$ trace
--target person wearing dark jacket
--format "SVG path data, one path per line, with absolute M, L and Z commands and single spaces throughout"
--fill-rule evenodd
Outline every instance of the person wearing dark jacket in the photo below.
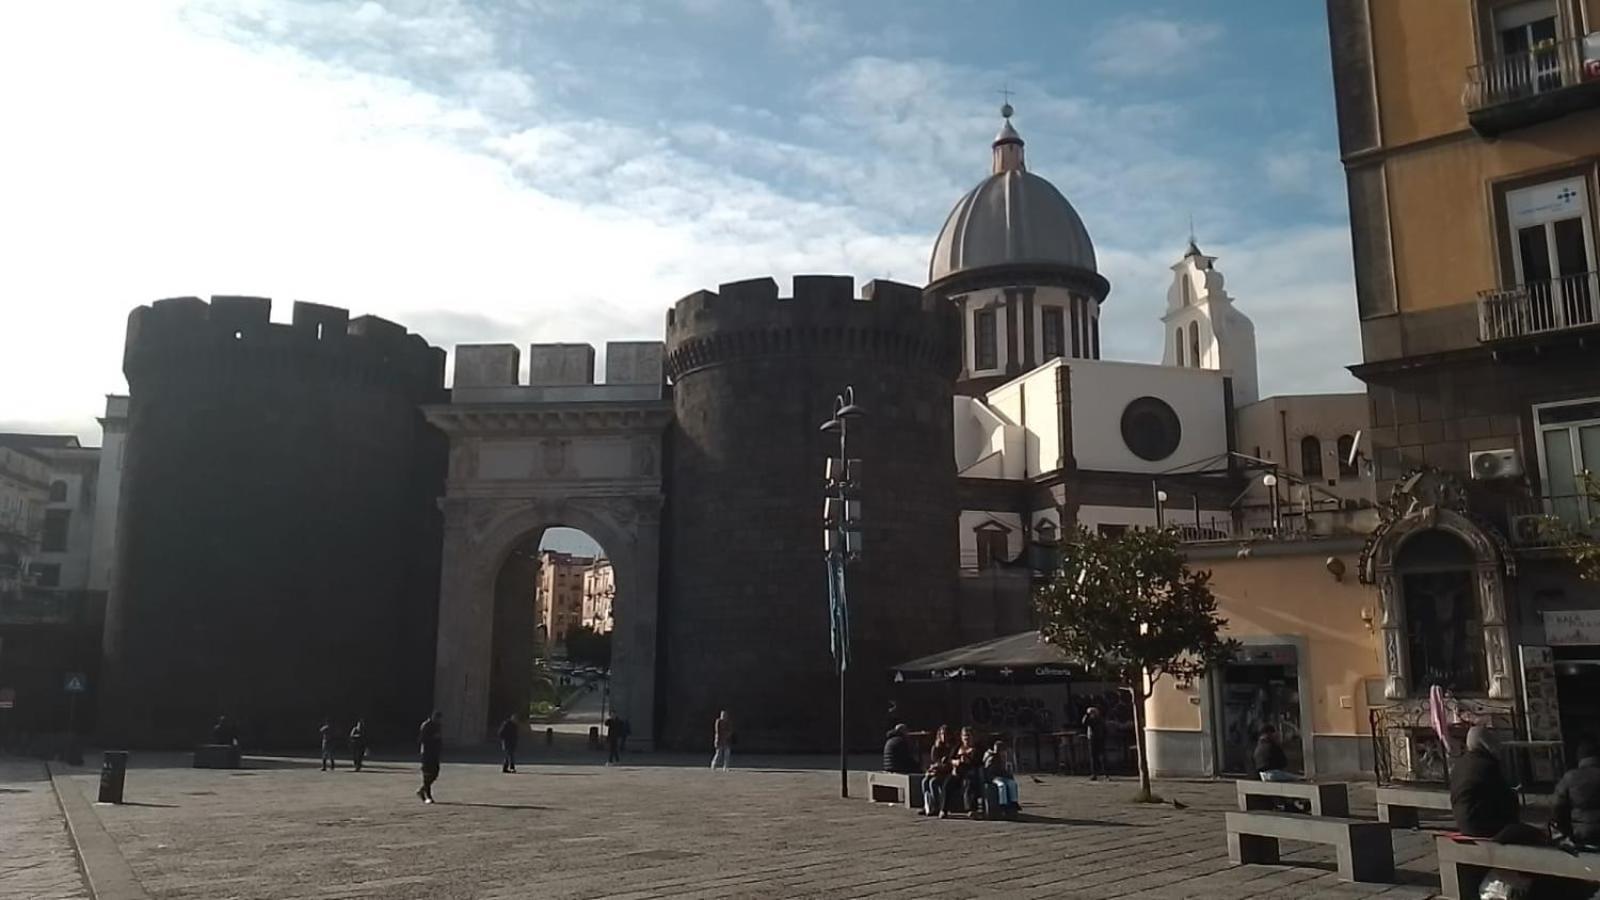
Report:
M 1564 774 L 1556 788 L 1551 820 L 1551 824 L 1558 834 L 1587 849 L 1600 848 L 1600 746 L 1592 739 L 1583 739 L 1577 745 L 1578 765 Z
M 1492 838 L 1506 827 L 1518 822 L 1518 800 L 1501 767 L 1490 732 L 1482 726 L 1473 726 L 1468 732 L 1466 740 L 1467 750 L 1450 764 L 1450 798 L 1457 831 L 1466 836 Z
M 883 748 L 883 771 L 892 773 L 909 774 L 918 774 L 920 770 L 911 742 L 907 736 L 907 730 L 905 724 L 897 724 L 889 732 Z
M 520 734 L 520 723 L 517 714 L 513 714 L 505 719 L 499 727 L 498 734 L 503 754 L 502 773 L 516 773 L 516 752 Z
M 416 794 L 424 802 L 430 804 L 435 802 L 431 792 L 431 786 L 437 779 L 440 772 L 442 756 L 442 736 L 441 713 L 435 710 L 420 726 L 418 735 L 422 780 L 422 784 Z
M 352 756 L 354 771 L 361 772 L 367 750 L 364 729 L 364 719 L 358 719 L 349 733 L 349 744 Z
M 1267 782 L 1288 782 L 1301 780 L 1300 776 L 1288 770 L 1287 757 L 1279 741 L 1275 726 L 1265 724 L 1260 731 L 1257 744 L 1253 752 L 1253 763 L 1260 779 Z
M 1089 758 L 1090 780 L 1097 780 L 1103 776 L 1109 780 L 1109 775 L 1106 770 L 1105 753 L 1107 733 L 1107 724 L 1099 707 L 1091 704 L 1080 721 L 1087 741 Z

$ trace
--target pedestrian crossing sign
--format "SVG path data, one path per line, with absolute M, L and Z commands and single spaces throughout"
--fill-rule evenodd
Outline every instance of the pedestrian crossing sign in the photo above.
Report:
M 86 689 L 86 678 L 83 673 L 75 673 L 68 674 L 65 680 L 64 690 L 68 693 L 83 693 Z

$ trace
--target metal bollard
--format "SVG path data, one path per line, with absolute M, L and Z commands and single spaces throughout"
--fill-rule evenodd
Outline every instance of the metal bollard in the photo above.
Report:
M 598 750 L 600 746 L 599 728 L 595 726 L 591 726 L 588 731 L 588 740 L 589 748 L 593 750 Z
M 129 755 L 128 751 L 104 751 L 98 799 L 99 803 L 121 804 L 123 800 L 126 768 Z

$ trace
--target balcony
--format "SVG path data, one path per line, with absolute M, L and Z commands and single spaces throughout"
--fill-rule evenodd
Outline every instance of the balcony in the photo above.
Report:
M 1506 509 L 1506 534 L 1514 547 L 1523 550 L 1551 550 L 1570 546 L 1576 541 L 1600 537 L 1600 511 L 1594 500 L 1583 494 L 1522 497 L 1508 502 Z
M 1473 130 L 1487 137 L 1591 107 L 1600 106 L 1600 31 L 1584 36 L 1548 42 L 1528 52 L 1497 58 L 1469 67 L 1462 99 Z
M 1481 342 L 1490 343 L 1590 328 L 1600 323 L 1600 273 L 1588 272 L 1506 289 L 1483 291 L 1478 294 Z

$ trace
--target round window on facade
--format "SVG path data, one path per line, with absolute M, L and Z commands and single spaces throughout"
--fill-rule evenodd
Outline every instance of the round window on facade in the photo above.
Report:
M 1169 404 L 1157 397 L 1145 396 L 1134 400 L 1128 404 L 1121 417 L 1121 431 L 1125 444 L 1136 456 L 1148 461 L 1159 461 L 1172 455 L 1178 447 L 1182 433 L 1179 417 Z

